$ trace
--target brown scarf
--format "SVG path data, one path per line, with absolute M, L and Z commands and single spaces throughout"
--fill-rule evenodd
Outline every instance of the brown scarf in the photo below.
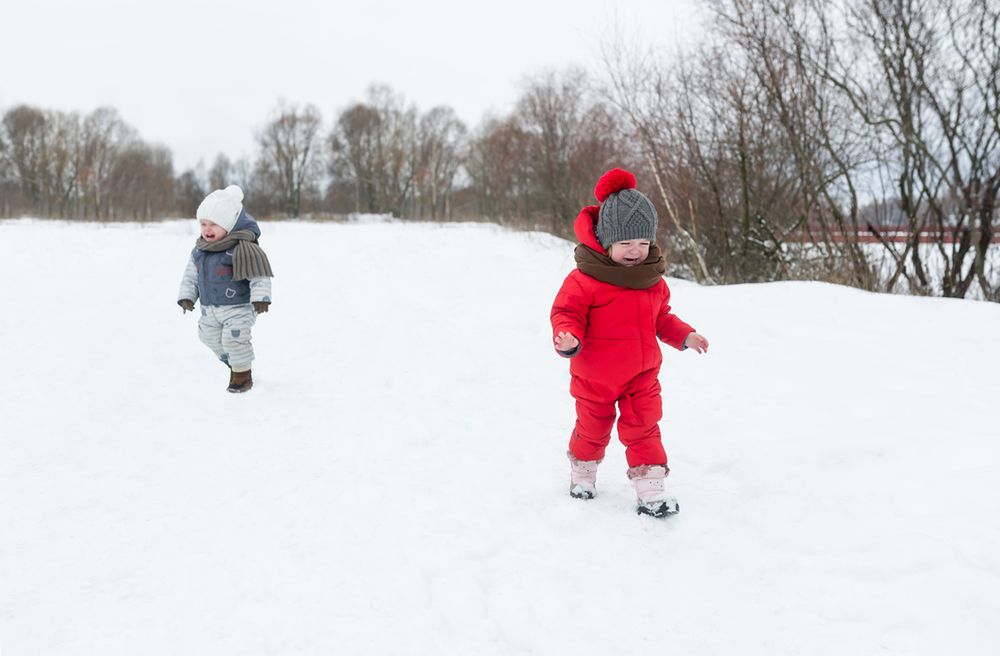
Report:
M 648 257 L 640 264 L 628 267 L 616 263 L 606 254 L 598 252 L 589 247 L 578 243 L 574 253 L 578 269 L 585 274 L 603 282 L 631 289 L 648 289 L 659 282 L 666 270 L 665 260 L 657 244 L 651 244 Z
M 274 277 L 267 256 L 258 244 L 256 235 L 251 230 L 239 230 L 231 233 L 217 242 L 209 242 L 199 237 L 195 245 L 198 250 L 210 252 L 222 252 L 234 247 L 233 258 L 233 280 L 239 280 L 262 277 Z

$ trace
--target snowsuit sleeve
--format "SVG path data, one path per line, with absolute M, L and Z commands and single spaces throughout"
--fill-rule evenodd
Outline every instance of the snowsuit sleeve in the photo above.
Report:
M 197 272 L 195 263 L 193 257 L 189 257 L 188 262 L 183 274 L 178 294 L 178 301 L 187 299 L 193 302 L 198 300 L 199 296 Z
M 553 341 L 560 332 L 565 332 L 575 336 L 580 343 L 574 351 L 566 353 L 559 353 L 569 358 L 583 348 L 583 338 L 586 332 L 589 312 L 591 304 L 590 299 L 574 276 L 570 274 L 565 280 L 556 297 L 552 307 L 550 316 L 553 332 Z
M 657 336 L 665 343 L 679 350 L 683 350 L 686 348 L 684 344 L 686 337 L 696 330 L 672 313 L 669 303 L 671 293 L 667 287 L 657 319 Z
M 251 302 L 262 302 L 271 303 L 271 277 L 254 277 L 248 279 L 250 287 Z

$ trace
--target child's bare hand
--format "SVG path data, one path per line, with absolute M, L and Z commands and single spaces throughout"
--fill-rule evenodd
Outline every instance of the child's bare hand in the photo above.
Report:
M 709 345 L 708 340 L 703 336 L 695 332 L 691 332 L 686 338 L 684 344 L 687 347 L 693 349 L 699 353 L 706 353 Z
M 575 349 L 579 344 L 579 340 L 570 333 L 560 332 L 554 339 L 555 348 L 559 351 L 567 352 Z

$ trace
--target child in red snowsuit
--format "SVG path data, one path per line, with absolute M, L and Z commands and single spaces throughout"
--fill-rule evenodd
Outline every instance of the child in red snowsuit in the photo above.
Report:
M 602 176 L 594 190 L 600 206 L 585 206 L 576 219 L 574 229 L 579 242 L 574 253 L 578 267 L 567 276 L 556 297 L 551 312 L 554 345 L 559 354 L 570 359 L 571 394 L 576 400 L 577 419 L 567 451 L 571 464 L 571 496 L 587 499 L 594 497 L 597 466 L 603 458 L 616 416 L 616 403 L 621 414 L 618 424 L 619 438 L 625 446 L 628 472 L 637 492 L 639 512 L 661 517 L 678 511 L 676 500 L 664 493 L 664 480 L 669 470 L 658 424 L 662 416 L 661 388 L 657 377 L 663 357 L 656 338 L 680 350 L 691 348 L 701 353 L 707 351 L 708 341 L 670 311 L 670 293 L 663 276 L 666 264 L 655 242 L 657 214 L 650 200 L 635 189 L 635 177 L 627 171 L 615 168 Z

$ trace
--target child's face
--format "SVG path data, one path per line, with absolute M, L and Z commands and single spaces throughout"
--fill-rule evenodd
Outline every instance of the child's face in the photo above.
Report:
M 208 242 L 214 242 L 219 240 L 226 236 L 229 232 L 210 220 L 202 219 L 200 220 L 201 236 Z
M 634 239 L 634 240 L 621 241 L 613 243 L 609 249 L 608 254 L 615 263 L 628 267 L 643 263 L 648 256 L 651 243 L 649 240 Z

